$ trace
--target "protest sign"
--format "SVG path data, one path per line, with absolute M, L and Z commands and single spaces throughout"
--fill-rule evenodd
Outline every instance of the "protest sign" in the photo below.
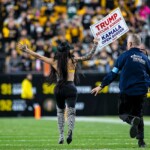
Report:
M 99 44 L 98 50 L 99 49 L 101 49 L 114 41 L 120 37 L 128 31 L 129 29 L 123 17 L 119 8 L 117 8 L 101 20 L 98 22 L 90 26 L 90 28 L 94 37 L 100 39 Z

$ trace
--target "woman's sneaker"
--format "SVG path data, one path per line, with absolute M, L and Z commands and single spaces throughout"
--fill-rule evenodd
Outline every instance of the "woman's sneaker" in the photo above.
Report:
M 72 130 L 70 130 L 68 131 L 68 135 L 67 139 L 66 139 L 68 144 L 70 144 L 72 141 Z
M 64 142 L 64 137 L 60 136 L 58 143 L 59 144 L 63 144 Z

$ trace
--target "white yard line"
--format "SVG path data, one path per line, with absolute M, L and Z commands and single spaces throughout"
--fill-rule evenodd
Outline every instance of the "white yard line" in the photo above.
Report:
M 82 122 L 99 122 L 103 123 L 118 124 L 125 124 L 123 121 L 118 118 L 117 120 L 117 118 L 113 118 L 105 117 L 107 118 L 103 117 L 76 117 L 76 121 L 79 122 L 77 121 Z M 57 117 L 42 117 L 43 120 L 57 120 Z M 149 126 L 150 125 L 150 121 L 144 121 L 144 124 Z

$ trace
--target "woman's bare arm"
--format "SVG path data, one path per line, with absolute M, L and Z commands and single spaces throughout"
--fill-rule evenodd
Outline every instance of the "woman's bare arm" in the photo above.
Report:
M 75 57 L 75 60 L 78 61 L 84 61 L 88 60 L 92 58 L 96 50 L 98 43 L 98 39 L 94 39 L 94 44 L 91 50 L 87 55 L 80 57 Z
M 54 60 L 53 58 L 49 58 L 41 55 L 29 49 L 26 44 L 24 44 L 18 43 L 17 45 L 18 49 L 19 49 L 29 54 L 29 55 L 33 55 L 32 56 L 45 62 L 45 63 L 52 64 L 53 64 Z

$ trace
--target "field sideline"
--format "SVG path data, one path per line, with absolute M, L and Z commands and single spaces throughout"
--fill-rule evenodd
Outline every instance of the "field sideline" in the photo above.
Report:
M 137 140 L 129 138 L 129 125 L 124 123 L 116 117 L 78 117 L 77 116 L 73 142 L 69 145 L 66 144 L 60 145 L 57 144 L 58 140 L 58 134 L 56 117 L 49 118 L 44 117 L 40 120 L 36 120 L 32 118 L 0 118 L 0 150 L 46 150 L 71 149 L 78 150 L 82 149 L 91 150 L 109 150 L 113 149 L 124 150 L 122 149 L 129 150 L 134 150 L 139 149 L 137 145 Z M 145 117 L 145 140 L 148 146 L 146 150 L 150 149 L 150 117 Z M 66 128 L 67 130 L 67 125 Z

